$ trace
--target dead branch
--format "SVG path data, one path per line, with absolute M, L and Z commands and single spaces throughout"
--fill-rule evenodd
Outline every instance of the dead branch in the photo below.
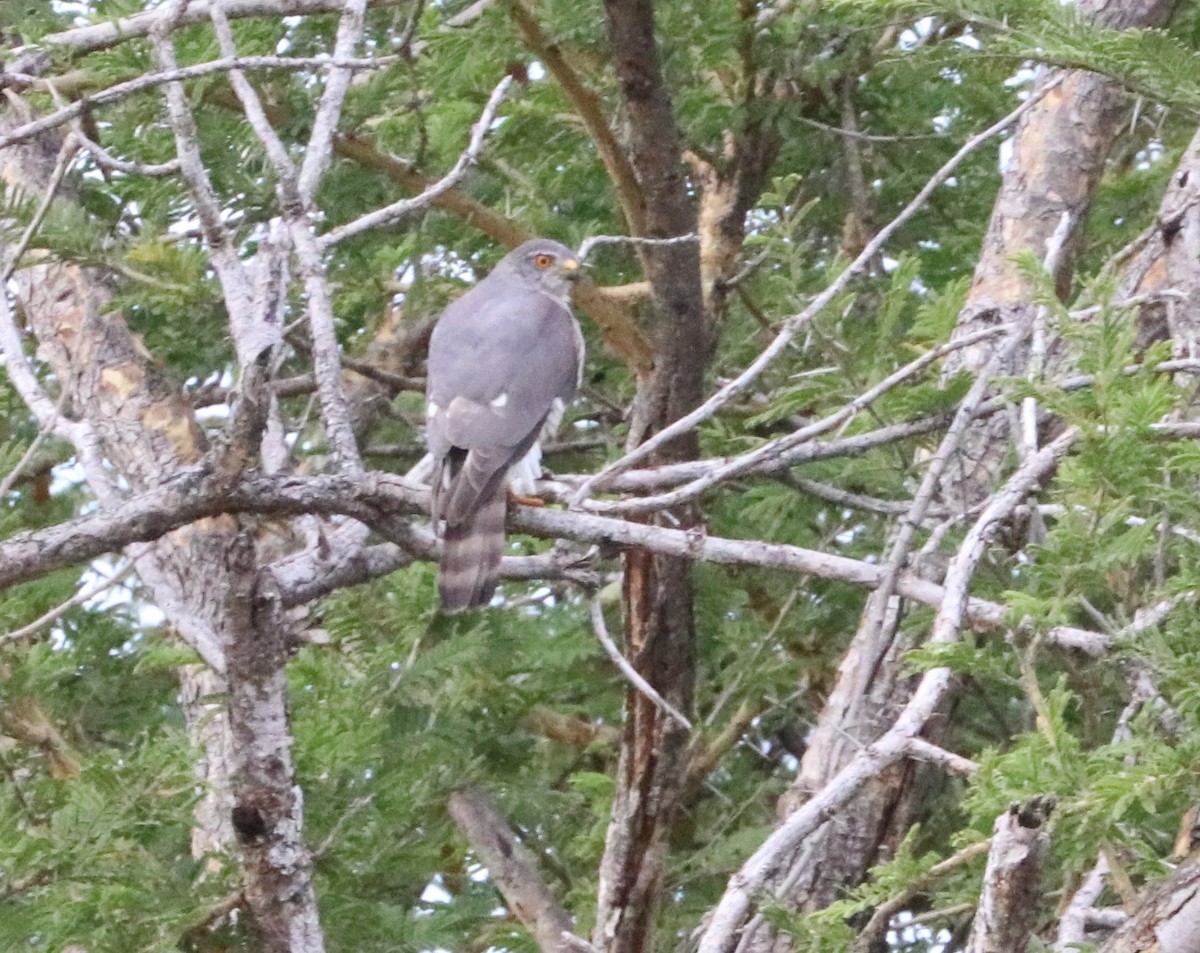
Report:
M 969 777 L 979 769 L 978 763 L 918 737 L 908 739 L 906 746 L 906 754 L 912 759 L 938 765 L 951 773 Z
M 386 534 L 397 533 L 401 515 L 427 512 L 427 490 L 395 475 L 369 471 L 359 476 L 266 476 L 251 474 L 231 485 L 220 479 L 203 480 L 198 473 L 133 496 L 99 513 L 79 517 L 45 529 L 18 533 L 0 542 L 0 587 L 35 578 L 55 569 L 94 558 L 133 543 L 154 540 L 186 524 L 228 512 L 284 516 L 308 514 L 349 516 Z M 752 565 L 874 588 L 882 582 L 884 572 L 878 564 L 790 545 L 731 539 L 574 512 L 532 507 L 515 507 L 510 520 L 515 529 L 536 536 L 623 547 L 635 547 L 674 556 L 731 565 Z M 1049 630 L 1050 641 L 1091 654 L 1102 654 L 1110 643 L 1109 636 L 1082 628 L 1061 626 Z M 896 593 L 922 604 L 937 607 L 944 603 L 946 588 L 912 573 L 899 574 Z M 971 624 L 986 629 L 1003 628 L 1007 612 L 1002 604 L 972 598 L 966 602 L 966 615 Z M 350 580 L 360 582 L 404 559 L 398 553 L 379 551 L 365 559 L 376 568 L 359 565 L 344 569 Z M 330 589 L 307 576 L 295 586 L 316 586 L 320 595 Z M 411 529 L 404 523 L 404 543 L 414 546 Z
M 953 350 L 992 336 L 1010 333 L 1013 329 L 1007 325 L 999 325 L 958 341 L 949 342 L 926 352 L 897 370 L 869 389 L 846 403 L 833 413 L 793 432 L 712 468 L 704 475 L 669 493 L 623 501 L 588 501 L 588 510 L 606 513 L 636 513 L 668 508 L 692 499 L 714 486 L 749 472 L 770 467 L 789 451 L 829 431 L 849 424 L 857 415 L 895 387 L 909 380 Z M 983 393 L 981 389 L 972 408 L 982 401 Z
M 33 621 L 20 628 L 0 634 L 0 646 L 20 641 L 31 637 L 60 618 L 71 609 L 83 604 L 119 585 L 132 573 L 134 567 L 132 563 L 128 563 L 110 577 L 102 579 L 92 585 L 82 589 L 66 601 L 51 609 Z
M 1037 919 L 1042 869 L 1049 846 L 1049 836 L 1044 827 L 1054 806 L 1054 799 L 1038 796 L 1024 805 L 1014 804 L 996 820 L 983 881 L 983 889 L 965 953 L 1023 953 L 1028 947 Z
M 15 144 L 35 139 L 42 134 L 74 120 L 88 111 L 148 89 L 232 70 L 282 69 L 287 70 L 315 70 L 333 67 L 360 70 L 378 69 L 387 63 L 381 58 L 373 58 L 335 61 L 325 57 L 300 57 L 248 56 L 233 60 L 225 59 L 205 62 L 182 67 L 174 65 L 116 84 L 92 95 L 84 96 L 53 112 L 15 127 L 0 136 L 0 150 Z M 161 17 L 154 21 L 161 24 Z
M 351 69 L 344 66 L 334 66 L 328 72 L 323 93 L 319 102 L 296 185 L 300 201 L 305 208 L 312 204 L 317 188 L 330 160 L 333 140 L 341 115 L 343 103 L 351 81 Z M 362 39 L 364 28 L 364 14 L 369 0 L 343 0 L 332 56 L 335 61 L 349 58 Z
M 598 593 L 591 599 L 591 616 L 594 633 L 609 657 L 627 680 L 643 695 L 668 716 L 674 719 L 690 733 L 694 730 L 691 721 L 662 697 L 636 670 L 621 653 L 609 634 L 604 618 L 600 594 Z
M 81 53 L 91 52 L 107 48 L 133 38 L 147 36 L 167 18 L 162 7 L 125 17 L 51 34 L 42 39 L 45 44 Z M 226 6 L 226 13 L 231 19 L 264 16 L 299 16 L 342 11 L 346 0 L 231 0 Z M 210 0 L 194 0 L 174 22 L 173 29 L 206 21 L 210 15 Z M 367 6 L 376 7 L 395 5 L 401 0 L 367 0 Z
M 386 226 L 415 211 L 431 204 L 434 199 L 456 185 L 477 157 L 482 147 L 485 135 L 495 118 L 496 113 L 513 80 L 511 76 L 505 76 L 495 87 L 472 131 L 468 145 L 450 171 L 441 179 L 429 186 L 418 196 L 401 200 L 366 214 L 355 220 L 332 229 L 320 239 L 320 249 L 324 251 L 342 241 L 371 229 Z
M 488 869 L 489 876 L 503 896 L 509 908 L 529 931 L 543 953 L 574 953 L 585 941 L 573 934 L 572 920 L 548 888 L 541 876 L 535 855 L 520 840 L 505 820 L 488 794 L 480 788 L 472 787 L 452 793 L 448 803 L 449 813 L 481 861 Z

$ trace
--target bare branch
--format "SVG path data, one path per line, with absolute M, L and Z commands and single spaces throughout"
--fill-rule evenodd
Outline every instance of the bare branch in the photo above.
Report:
M 913 377 L 948 353 L 989 337 L 1010 332 L 1010 325 L 999 325 L 934 348 L 897 370 L 863 393 L 844 404 L 832 414 L 709 470 L 705 475 L 669 493 L 620 502 L 588 501 L 587 509 L 609 513 L 637 513 L 672 507 L 699 495 L 711 487 L 757 469 L 770 466 L 789 450 L 829 431 L 849 423 L 864 409 L 895 387 Z M 983 392 L 981 388 L 975 405 L 982 401 Z
M 157 8 L 130 16 L 47 35 L 42 42 L 81 53 L 104 49 L 133 38 L 147 36 L 166 19 L 163 7 Z M 300 16 L 340 11 L 346 0 L 232 0 L 227 6 L 227 15 L 231 18 L 240 18 L 262 16 Z M 210 15 L 210 0 L 193 0 L 171 28 L 176 28 L 206 21 Z M 403 0 L 367 0 L 367 6 L 380 7 L 396 5 Z
M 386 534 L 396 533 L 401 515 L 428 512 L 427 490 L 395 475 L 369 471 L 359 476 L 250 476 L 231 486 L 216 480 L 189 485 L 187 478 L 114 503 L 111 509 L 81 517 L 44 529 L 19 533 L 0 542 L 0 587 L 34 578 L 52 570 L 104 554 L 131 543 L 153 540 L 189 522 L 223 513 L 245 512 L 289 516 L 309 513 L 350 516 Z M 877 564 L 795 546 L 724 538 L 579 513 L 532 507 L 515 507 L 510 520 L 514 528 L 532 535 L 646 549 L 657 553 L 731 565 L 752 565 L 874 588 L 881 584 L 885 571 Z M 1089 630 L 1061 625 L 1050 630 L 1048 637 L 1058 644 L 1098 655 L 1106 650 L 1111 637 Z M 946 598 L 946 588 L 912 573 L 898 575 L 896 593 L 922 604 L 939 607 Z M 1007 609 L 998 603 L 972 598 L 965 603 L 966 618 L 975 626 L 992 629 L 1004 626 Z M 402 542 L 417 545 L 406 523 Z M 348 570 L 355 582 L 365 578 L 359 570 Z M 385 567 L 393 557 L 380 555 Z
M 557 43 L 547 39 L 532 9 L 533 4 L 526 1 L 511 4 L 510 12 L 530 51 L 544 64 L 574 108 L 575 113 L 587 131 L 612 182 L 629 230 L 638 236 L 645 233 L 645 199 L 635 171 L 625 151 L 609 124 L 601 98 L 584 84 Z M 581 258 L 586 257 L 581 249 Z
M 163 163 L 154 164 L 138 163 L 115 156 L 98 143 L 89 138 L 78 128 L 81 124 L 77 122 L 73 133 L 79 142 L 92 156 L 98 166 L 108 171 L 113 171 L 129 175 L 135 175 L 147 177 L 165 177 L 177 174 L 182 170 L 180 160 L 176 158 Z
M 173 81 L 166 84 L 165 97 L 182 173 L 192 194 L 205 240 L 230 310 L 244 313 L 248 309 L 251 295 L 246 274 L 223 221 L 218 200 L 200 153 L 197 127 L 181 81 Z M 163 7 L 166 16 L 157 22 L 153 39 L 153 46 L 160 69 L 169 72 L 177 69 L 176 51 L 169 31 L 186 5 L 174 0 Z M 60 110 L 59 115 L 68 111 Z
M 326 80 L 325 89 L 318 106 L 297 184 L 300 200 L 306 208 L 311 205 L 321 179 L 329 163 L 333 139 L 340 118 L 345 96 L 350 84 L 351 70 L 343 66 L 335 66 L 330 69 Z M 345 0 L 336 35 L 333 56 L 335 60 L 349 58 L 361 39 L 364 27 L 364 14 L 368 0 Z
M 482 148 L 484 137 L 494 121 L 497 110 L 513 81 L 512 77 L 506 75 L 495 87 L 486 104 L 480 118 L 472 128 L 472 133 L 467 147 L 448 173 L 416 196 L 398 201 L 331 230 L 321 237 L 319 244 L 321 251 L 326 250 L 340 242 L 370 229 L 388 225 L 413 212 L 429 205 L 440 195 L 452 188 L 462 177 L 477 157 Z
M 37 420 L 41 430 L 67 440 L 78 447 L 83 425 L 70 421 L 61 414 L 58 406 L 45 392 L 25 355 L 22 340 L 9 301 L 6 287 L 0 286 L 0 349 L 5 357 L 5 370 L 9 380 Z
M 87 602 L 118 585 L 133 572 L 133 563 L 128 563 L 111 577 L 100 580 L 91 586 L 81 590 L 69 599 L 44 614 L 37 619 L 18 629 L 0 635 L 0 646 L 20 641 L 32 636 L 54 622 L 71 609 Z
M 587 941 L 574 936 L 571 918 L 548 889 L 540 873 L 536 857 L 518 838 L 486 792 L 476 786 L 452 793 L 448 803 L 449 813 L 470 844 L 513 913 L 529 931 L 543 953 L 568 953 Z
M 664 713 L 675 720 L 689 732 L 694 730 L 690 721 L 664 698 L 637 672 L 620 651 L 607 631 L 600 595 L 598 592 L 591 600 L 591 616 L 594 633 L 606 652 L 625 678 L 645 697 Z
M 141 91 L 231 70 L 277 69 L 294 70 L 321 69 L 333 66 L 348 69 L 370 70 L 376 69 L 395 61 L 395 57 L 384 57 L 339 61 L 324 57 L 297 57 L 251 56 L 231 60 L 225 59 L 205 62 L 183 67 L 165 65 L 158 70 L 112 86 L 95 94 L 83 97 L 56 111 L 23 124 L 0 136 L 0 149 L 35 138 L 45 132 L 70 122 L 96 107 L 115 102 Z
M 916 737 L 908 739 L 906 743 L 906 754 L 913 759 L 938 765 L 950 772 L 962 776 L 969 776 L 975 773 L 979 767 L 978 763 L 939 746 L 933 744 L 922 738 Z
M 699 242 L 699 234 L 689 233 L 668 238 L 650 238 L 638 236 L 608 235 L 589 236 L 581 244 L 578 250 L 578 254 L 581 261 L 586 261 L 594 248 L 605 245 L 624 244 L 647 247 L 666 246 Z M 649 287 L 643 288 L 640 283 L 636 287 L 639 297 L 649 293 Z

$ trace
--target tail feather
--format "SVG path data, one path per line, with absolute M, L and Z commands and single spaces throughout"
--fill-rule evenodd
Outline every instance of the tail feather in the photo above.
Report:
M 439 590 L 443 612 L 455 612 L 488 604 L 494 592 L 503 548 L 506 501 L 505 489 L 502 483 L 499 488 L 484 500 L 476 511 L 460 522 L 446 523 L 439 572 Z

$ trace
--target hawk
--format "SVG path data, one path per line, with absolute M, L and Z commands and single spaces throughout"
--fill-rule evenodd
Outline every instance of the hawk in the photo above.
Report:
M 579 385 L 584 353 L 583 336 L 569 306 L 571 282 L 579 275 L 579 260 L 572 250 L 557 242 L 534 238 L 507 254 L 490 274 L 446 308 L 433 330 L 429 347 L 426 404 L 426 435 L 433 462 L 432 517 L 445 522 L 438 584 L 443 611 L 452 612 L 488 604 L 493 594 L 502 551 L 508 491 L 532 495 L 532 481 L 541 475 L 539 438 L 558 427 L 564 409 Z

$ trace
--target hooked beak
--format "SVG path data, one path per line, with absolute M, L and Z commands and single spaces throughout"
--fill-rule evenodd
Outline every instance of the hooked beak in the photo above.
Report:
M 581 265 L 578 259 L 574 258 L 568 258 L 562 261 L 561 268 L 563 277 L 570 281 L 578 280 L 582 275 Z

